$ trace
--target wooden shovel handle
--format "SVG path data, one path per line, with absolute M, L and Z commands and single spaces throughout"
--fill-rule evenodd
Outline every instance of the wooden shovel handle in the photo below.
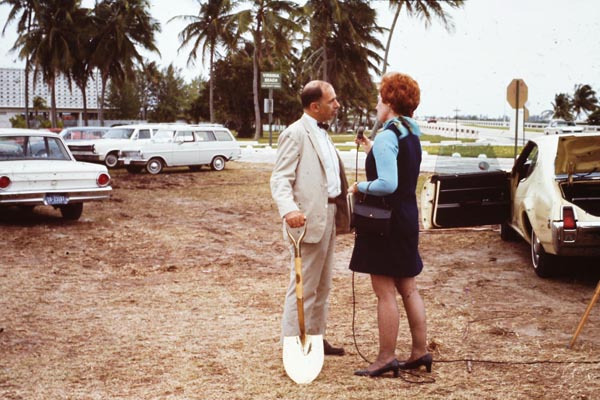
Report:
M 304 307 L 303 302 L 303 291 L 302 268 L 302 262 L 300 257 L 295 257 L 295 269 L 296 291 L 297 307 L 298 319 L 301 341 L 304 345 L 306 335 L 305 332 Z

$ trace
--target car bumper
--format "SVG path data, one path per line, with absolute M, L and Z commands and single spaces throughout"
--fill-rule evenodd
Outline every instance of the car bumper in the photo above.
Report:
M 28 192 L 24 193 L 10 193 L 0 194 L 0 205 L 5 206 L 27 206 L 50 205 L 62 205 L 72 203 L 77 203 L 91 201 L 97 201 L 109 199 L 112 188 L 106 188 L 89 189 L 69 192 L 61 191 Z M 62 199 L 58 204 L 52 200 L 57 198 Z
M 578 221 L 576 229 L 564 229 L 562 222 L 556 222 L 552 224 L 552 229 L 553 245 L 557 255 L 564 256 L 600 256 L 600 222 L 592 222 L 586 223 Z
M 80 161 L 89 162 L 95 162 L 93 163 L 103 162 L 103 160 L 100 155 L 96 154 L 84 154 L 72 153 L 76 160 Z
M 141 166 L 145 166 L 148 162 L 148 160 L 136 158 L 119 158 L 119 163 L 126 166 L 130 165 Z

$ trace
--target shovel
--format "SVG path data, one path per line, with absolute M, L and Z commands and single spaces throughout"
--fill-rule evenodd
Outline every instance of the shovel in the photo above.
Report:
M 312 382 L 319 374 L 323 366 L 324 360 L 323 335 L 307 335 L 305 330 L 304 317 L 301 248 L 301 243 L 306 233 L 306 223 L 304 229 L 297 240 L 295 239 L 286 224 L 286 231 L 294 247 L 295 260 L 294 261 L 296 288 L 297 307 L 300 336 L 287 336 L 283 338 L 283 360 L 284 368 L 288 376 L 295 382 L 299 384 L 306 384 Z

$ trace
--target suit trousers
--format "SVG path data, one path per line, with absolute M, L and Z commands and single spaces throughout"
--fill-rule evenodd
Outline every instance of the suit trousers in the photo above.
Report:
M 331 288 L 332 274 L 334 259 L 336 230 L 335 225 L 335 214 L 336 208 L 335 204 L 328 204 L 326 228 L 322 240 L 318 243 L 302 243 L 301 248 L 303 289 L 304 311 L 306 333 L 312 335 L 325 334 L 328 306 L 328 299 Z M 295 288 L 296 284 L 294 266 L 294 248 L 292 244 L 291 249 L 291 263 L 290 280 L 285 299 L 282 323 L 282 336 L 299 336 L 300 332 L 298 324 L 297 305 Z

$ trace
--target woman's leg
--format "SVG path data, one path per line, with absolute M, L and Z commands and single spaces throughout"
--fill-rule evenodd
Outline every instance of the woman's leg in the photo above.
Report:
M 379 351 L 376 361 L 368 368 L 372 370 L 380 368 L 395 359 L 395 352 L 397 340 L 399 321 L 399 316 L 394 278 L 380 275 L 371 275 L 372 286 L 377 298 L 377 312 L 379 336 Z
M 411 355 L 408 361 L 412 361 L 421 357 L 427 354 L 426 323 L 425 307 L 422 299 L 418 291 L 415 278 L 399 278 L 395 280 L 396 288 L 402 297 L 411 333 L 412 343 Z

